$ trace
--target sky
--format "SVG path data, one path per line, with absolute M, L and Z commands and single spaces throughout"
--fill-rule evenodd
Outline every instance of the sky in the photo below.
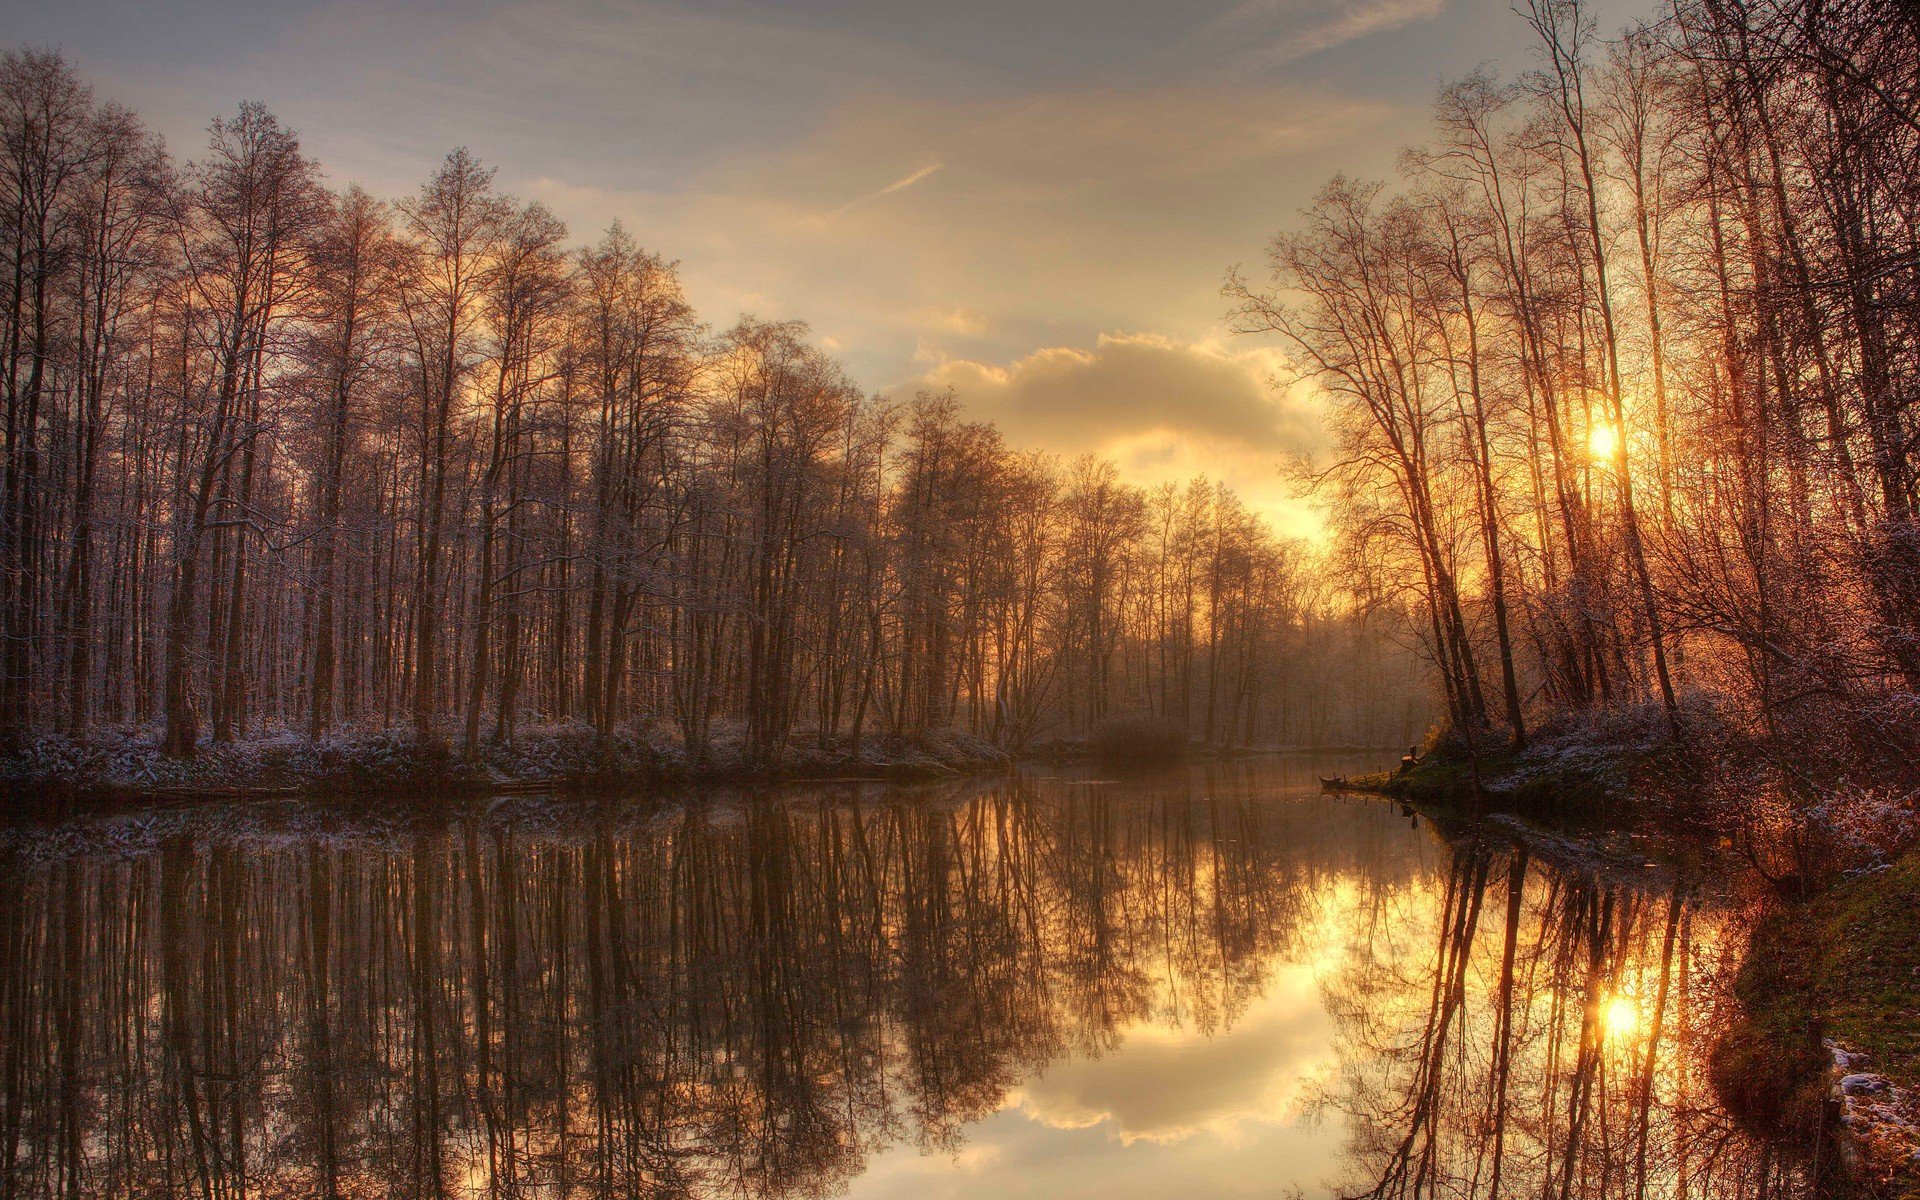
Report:
M 586 242 L 617 218 L 645 245 L 679 261 L 692 301 L 718 327 L 740 315 L 803 320 L 863 387 L 900 399 L 951 386 L 970 414 L 997 422 L 1015 446 L 1106 454 L 1143 485 L 1204 474 L 1226 481 L 1288 533 L 1312 534 L 1319 521 L 1283 470 L 1324 442 L 1309 389 L 1290 383 L 1278 345 L 1229 335 L 1220 283 L 1231 265 L 1261 269 L 1264 246 L 1334 173 L 1390 178 L 1400 149 L 1424 137 L 1427 104 L 1442 81 L 1483 65 L 1510 76 L 1533 65 L 1528 29 L 1503 0 L 815 0 L 686 4 L 608 0 L 202 0 L 0 0 L 0 43 L 62 48 L 104 96 L 138 110 L 185 160 L 197 156 L 210 117 L 260 99 L 296 132 L 331 180 L 391 197 L 410 193 L 450 149 L 462 144 L 496 168 L 503 190 L 547 204 Z M 1594 14 L 1608 33 L 1642 10 L 1633 0 L 1596 0 Z

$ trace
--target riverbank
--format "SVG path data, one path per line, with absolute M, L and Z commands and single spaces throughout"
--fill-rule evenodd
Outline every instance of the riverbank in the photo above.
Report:
M 959 731 L 898 742 L 876 739 L 797 744 L 776 763 L 749 760 L 736 730 L 722 730 L 704 756 L 694 757 L 663 730 L 627 731 L 605 738 L 586 726 L 567 724 L 530 729 L 507 744 L 486 743 L 471 757 L 454 748 L 425 750 L 411 736 L 395 733 L 342 734 L 316 741 L 289 733 L 228 744 L 204 743 L 192 758 L 170 758 L 160 753 L 153 735 L 108 731 L 83 740 L 43 737 L 18 754 L 0 760 L 0 791 L 14 803 L 112 803 L 189 798 L 242 798 L 254 796 L 372 796 L 403 793 L 470 795 L 524 791 L 572 791 L 662 787 L 767 779 L 844 777 L 913 779 L 1010 770 L 1012 759 L 1004 750 Z
M 864 738 L 857 747 L 848 739 L 797 739 L 783 758 L 769 763 L 749 760 L 739 729 L 721 729 L 705 755 L 695 759 L 669 730 L 657 728 L 602 737 L 586 726 L 567 724 L 528 729 L 507 744 L 484 743 L 472 757 L 453 745 L 428 754 L 409 735 L 398 733 L 338 734 L 316 742 L 289 732 L 230 744 L 203 742 L 193 758 L 175 759 L 161 754 L 152 732 L 106 731 L 82 740 L 56 736 L 41 737 L 19 754 L 0 759 L 0 798 L 13 805 L 80 805 L 255 797 L 362 797 L 399 794 L 480 795 L 535 791 L 590 792 L 768 781 L 849 778 L 908 781 L 1006 772 L 1020 762 L 1054 766 L 1107 761 L 1100 747 L 1088 740 L 1053 740 L 1016 755 L 958 729 L 909 739 Z M 1281 753 L 1350 754 L 1366 748 L 1318 747 L 1246 748 L 1195 744 L 1121 760 L 1122 765 L 1218 761 Z
M 1777 906 L 1755 924 L 1733 990 L 1738 1012 L 1716 1042 L 1713 1061 L 1715 1084 L 1731 1111 L 1774 1130 L 1805 1132 L 1813 1122 L 1827 1121 L 1855 1191 L 1872 1197 L 1920 1197 L 1920 904 L 1920 852 L 1911 852 L 1892 863 L 1850 873 L 1809 899 Z
M 1683 756 L 1666 737 L 1656 716 L 1643 711 L 1617 715 L 1605 720 L 1565 720 L 1539 728 L 1524 748 L 1474 747 L 1446 741 L 1428 750 L 1412 768 L 1347 778 L 1339 786 L 1462 814 L 1509 812 L 1528 817 L 1623 828 L 1645 823 L 1655 815 L 1664 822 L 1679 817 L 1688 825 L 1705 821 L 1705 812 L 1689 798 L 1699 793 L 1700 759 Z

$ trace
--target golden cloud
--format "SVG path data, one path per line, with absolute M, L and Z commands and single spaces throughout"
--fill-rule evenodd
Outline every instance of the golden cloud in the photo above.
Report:
M 1272 347 L 1219 341 L 1185 342 L 1150 333 L 1101 335 L 1091 348 L 1057 346 L 1040 349 L 1002 366 L 970 359 L 948 358 L 894 391 L 953 391 L 972 417 L 994 421 L 1015 446 L 1043 449 L 1068 457 L 1090 451 L 1113 459 L 1133 482 L 1145 485 L 1178 482 L 1203 474 L 1227 483 L 1287 534 L 1314 535 L 1319 529 L 1319 517 L 1302 499 L 1283 468 L 1322 449 L 1326 435 L 1305 389 L 1278 383 L 1288 376 L 1284 357 Z

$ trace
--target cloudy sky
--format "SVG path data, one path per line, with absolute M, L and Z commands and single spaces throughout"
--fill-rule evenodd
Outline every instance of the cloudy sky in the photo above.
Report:
M 1208 471 L 1295 529 L 1313 524 L 1278 469 L 1319 437 L 1309 396 L 1272 386 L 1284 364 L 1272 346 L 1226 336 L 1219 282 L 1230 264 L 1259 262 L 1262 246 L 1333 172 L 1385 176 L 1402 146 L 1422 136 L 1427 102 L 1441 80 L 1485 63 L 1512 74 L 1532 63 L 1525 27 L 1502 0 L 812 0 L 679 4 L 637 0 L 317 0 L 0 0 L 5 41 L 65 49 L 105 96 L 136 107 L 189 159 L 210 116 L 259 98 L 296 130 L 333 179 L 393 196 L 411 190 L 452 146 L 463 144 L 495 166 L 507 191 L 546 202 L 585 240 L 618 217 L 646 244 L 680 260 L 695 303 L 717 325 L 740 313 L 805 320 L 866 387 L 904 398 L 920 387 L 954 387 L 973 413 L 996 420 L 1018 445 L 1110 454 L 1143 483 Z M 1595 10 L 1609 31 L 1643 7 L 1631 0 L 1605 0 Z

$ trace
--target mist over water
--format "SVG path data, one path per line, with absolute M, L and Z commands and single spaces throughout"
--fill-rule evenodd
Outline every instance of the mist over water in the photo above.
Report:
M 1050 1196 L 1279 1195 L 1750 1196 L 1796 1186 L 1795 1169 L 1719 1112 L 1703 1067 L 1732 917 L 1717 882 L 1644 865 L 1578 861 L 1486 829 L 1441 828 L 1381 800 L 1321 796 L 1308 762 L 1276 759 L 1118 779 L 1037 776 L 933 785 L 850 783 L 607 803 L 519 798 L 446 807 L 195 806 L 6 830 L 0 838 L 0 1012 L 5 1068 L 0 1136 L 9 1195 L 42 1196 Z

